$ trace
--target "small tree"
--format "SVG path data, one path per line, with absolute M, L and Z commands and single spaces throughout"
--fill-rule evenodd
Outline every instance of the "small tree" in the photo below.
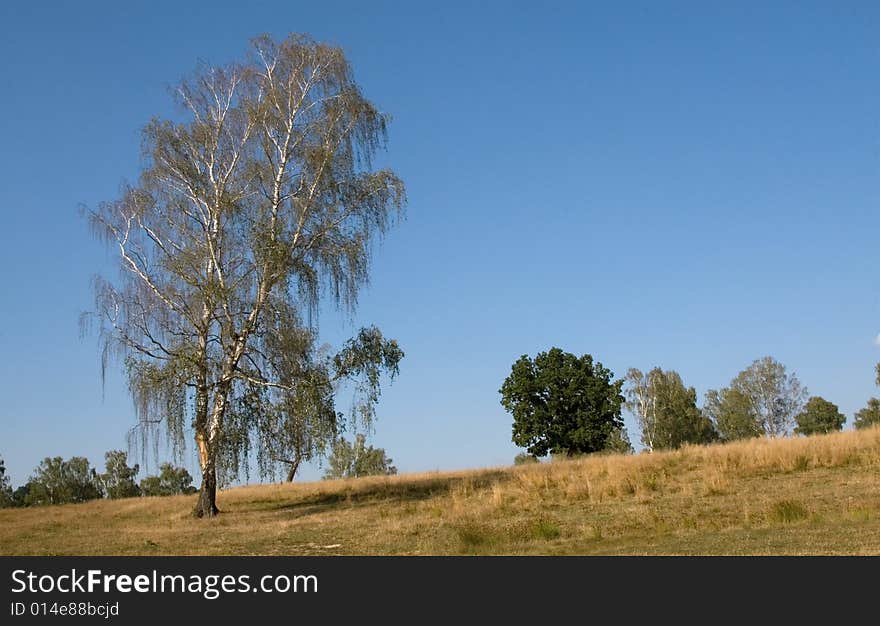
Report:
M 31 478 L 25 502 L 29 505 L 44 505 L 82 502 L 104 497 L 95 471 L 85 457 L 72 457 L 66 461 L 59 457 L 47 458 L 38 466 Z
M 512 442 L 538 457 L 548 454 L 563 454 L 570 456 L 604 450 L 613 432 L 622 427 L 621 406 L 624 399 L 620 392 L 624 381 L 612 381 L 613 373 L 587 354 L 579 357 L 555 347 L 531 359 L 525 354 L 513 364 L 511 372 L 500 389 L 502 406 L 514 416 Z
M 526 452 L 519 452 L 514 458 L 514 465 L 522 465 L 538 463 L 540 461 L 535 456 Z
M 854 427 L 858 430 L 871 427 L 880 423 L 880 399 L 876 398 L 872 398 L 867 401 L 867 406 L 854 414 Z
M 129 467 L 127 463 L 127 454 L 120 450 L 113 450 L 105 453 L 105 472 L 98 477 L 108 498 L 114 499 L 139 496 L 140 491 L 134 479 L 139 470 L 139 466 Z
M 796 417 L 797 426 L 795 432 L 806 436 L 827 433 L 841 430 L 846 420 L 845 416 L 841 413 L 836 405 L 818 396 L 814 396 L 809 399 L 804 408 Z
M 7 475 L 4 460 L 0 456 L 0 508 L 10 507 L 14 505 L 13 492 L 10 482 L 9 476 Z
M 140 482 L 140 490 L 143 496 L 161 496 L 196 493 L 196 488 L 192 486 L 193 478 L 185 468 L 175 466 L 170 463 L 164 463 L 159 466 L 160 474 L 146 477 Z
M 314 347 L 315 335 L 310 332 L 280 332 L 273 344 L 278 343 L 273 349 L 275 355 L 274 362 L 281 378 L 299 380 L 295 387 L 287 391 L 279 404 L 257 403 L 250 408 L 259 413 L 261 449 L 258 457 L 265 476 L 271 473 L 271 464 L 276 463 L 287 464 L 286 481 L 293 481 L 301 463 L 323 456 L 337 437 L 342 415 L 336 411 L 334 396 L 337 386 L 347 381 L 355 380 L 362 400 L 353 412 L 361 414 L 365 423 L 371 420 L 380 395 L 380 377 L 385 372 L 392 381 L 398 372 L 398 365 L 404 354 L 395 340 L 385 339 L 377 327 L 362 328 L 357 336 L 347 341 L 342 350 L 332 357 L 319 358 Z
M 392 475 L 397 473 L 397 469 L 391 464 L 393 459 L 387 457 L 384 449 L 365 445 L 365 435 L 357 434 L 353 445 L 344 438 L 340 438 L 334 442 L 329 459 L 329 467 L 325 474 L 325 479 L 353 478 L 374 475 Z

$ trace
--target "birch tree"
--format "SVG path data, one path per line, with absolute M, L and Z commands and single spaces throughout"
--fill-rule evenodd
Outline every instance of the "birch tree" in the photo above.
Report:
M 120 450 L 113 450 L 105 453 L 105 472 L 96 476 L 107 498 L 113 499 L 133 497 L 140 494 L 138 486 L 134 480 L 139 471 L 139 465 L 135 464 L 132 468 L 128 464 L 127 453 Z
M 645 373 L 636 368 L 630 368 L 625 375 L 624 382 L 625 407 L 635 416 L 640 429 L 642 444 L 650 450 L 655 449 L 655 423 L 653 419 L 652 375 L 655 370 Z
M 325 379 L 353 376 L 365 396 L 358 414 L 368 421 L 377 395 L 377 369 L 389 365 L 393 374 L 401 353 L 393 340 L 377 340 L 392 358 L 370 367 L 321 371 L 335 362 L 334 354 L 321 358 L 313 351 L 318 305 L 325 295 L 353 315 L 359 290 L 368 280 L 371 243 L 392 225 L 405 204 L 404 184 L 391 170 L 373 168 L 372 157 L 384 146 L 387 118 L 363 94 L 341 49 L 295 34 L 277 43 L 267 36 L 257 37 L 244 61 L 224 66 L 201 66 L 173 92 L 183 112 L 182 122 L 155 118 L 142 131 L 144 166 L 137 182 L 123 187 L 119 199 L 104 203 L 89 213 L 92 228 L 118 255 L 121 270 L 117 280 L 97 279 L 95 312 L 85 320 L 98 323 L 103 347 L 102 369 L 112 357 L 122 358 L 143 430 L 163 423 L 174 441 L 182 441 L 191 426 L 199 457 L 202 480 L 195 516 L 215 516 L 218 475 L 239 473 L 254 445 L 266 456 L 273 456 L 274 437 L 288 426 L 286 418 L 321 420 L 330 414 Z M 288 432 L 313 433 L 293 426 Z
M 678 448 L 685 444 L 702 444 L 711 442 L 717 438 L 713 424 L 698 408 L 696 402 L 696 390 L 692 387 L 685 387 L 680 375 L 673 370 L 664 370 L 656 366 L 646 374 L 635 368 L 628 370 L 626 378 L 626 386 L 627 407 L 637 418 L 642 434 L 642 443 L 650 450 Z
M 771 357 L 767 356 L 756 360 L 733 379 L 728 388 L 707 391 L 704 411 L 715 423 L 723 439 L 731 440 L 765 435 L 772 438 L 790 434 L 795 424 L 795 417 L 803 407 L 808 393 L 794 373 L 789 373 L 785 366 Z
M 356 434 L 353 443 L 342 437 L 333 442 L 329 459 L 329 466 L 324 476 L 325 479 L 334 479 L 353 478 L 376 475 L 393 475 L 397 473 L 396 467 L 392 465 L 393 459 L 389 458 L 384 449 L 366 445 L 366 436 L 362 434 Z
M 753 415 L 757 417 L 759 431 L 771 438 L 790 434 L 795 424 L 795 417 L 804 405 L 808 392 L 802 385 L 794 373 L 789 373 L 785 366 L 771 357 L 767 356 L 756 360 L 731 381 L 731 388 L 750 399 Z

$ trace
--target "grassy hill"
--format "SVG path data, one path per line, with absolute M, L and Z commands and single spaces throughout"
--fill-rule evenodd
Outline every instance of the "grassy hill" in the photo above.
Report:
M 595 456 L 577 460 L 519 467 L 295 484 L 275 484 L 234 488 L 219 493 L 218 503 L 224 514 L 210 521 L 190 518 L 194 497 L 139 498 L 50 507 L 0 510 L 0 554 L 136 555 L 245 554 L 275 555 L 594 554 L 880 554 L 880 428 L 818 437 L 752 441 L 633 456 Z

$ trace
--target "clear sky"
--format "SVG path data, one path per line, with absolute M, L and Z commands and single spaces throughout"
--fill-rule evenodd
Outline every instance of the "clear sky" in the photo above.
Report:
M 78 315 L 92 305 L 91 277 L 111 271 L 112 255 L 91 238 L 77 207 L 115 198 L 122 180 L 137 178 L 140 129 L 152 115 L 174 115 L 167 89 L 202 60 L 221 64 L 241 57 L 251 36 L 303 32 L 344 47 L 367 97 L 393 116 L 386 159 L 408 185 L 408 218 L 376 249 L 372 277 L 354 321 L 327 310 L 320 319 L 324 339 L 336 344 L 362 325 L 375 323 L 406 350 L 399 378 L 384 389 L 371 442 L 386 449 L 401 472 L 508 465 L 518 450 L 511 442 L 511 417 L 500 407 L 498 390 L 516 358 L 554 347 L 592 355 L 621 376 L 629 366 L 675 368 L 700 394 L 723 385 L 754 359 L 770 354 L 792 369 L 811 392 L 837 403 L 849 419 L 873 394 L 880 312 L 877 240 L 880 210 L 880 5 L 872 2 L 615 3 L 293 2 L 3 2 L 0 11 L 0 450 L 17 487 L 45 456 L 83 455 L 102 468 L 104 451 L 125 446 L 125 433 L 135 420 L 124 380 L 116 367 L 102 392 L 97 341 L 78 335 Z M 314 466 L 301 473 L 306 480 L 321 475 Z M 626 418 L 632 440 L 639 439 L 631 417 Z

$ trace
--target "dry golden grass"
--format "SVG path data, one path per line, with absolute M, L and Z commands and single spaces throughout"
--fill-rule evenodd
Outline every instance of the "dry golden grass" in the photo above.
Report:
M 194 497 L 144 498 L 26 509 L 0 510 L 0 554 L 136 555 L 251 554 L 272 555 L 365 554 L 880 554 L 880 428 L 806 438 L 760 440 L 631 456 L 592 456 L 577 460 L 506 468 L 306 483 L 251 486 L 222 491 L 217 501 L 223 512 L 217 519 L 195 520 L 189 516 Z

